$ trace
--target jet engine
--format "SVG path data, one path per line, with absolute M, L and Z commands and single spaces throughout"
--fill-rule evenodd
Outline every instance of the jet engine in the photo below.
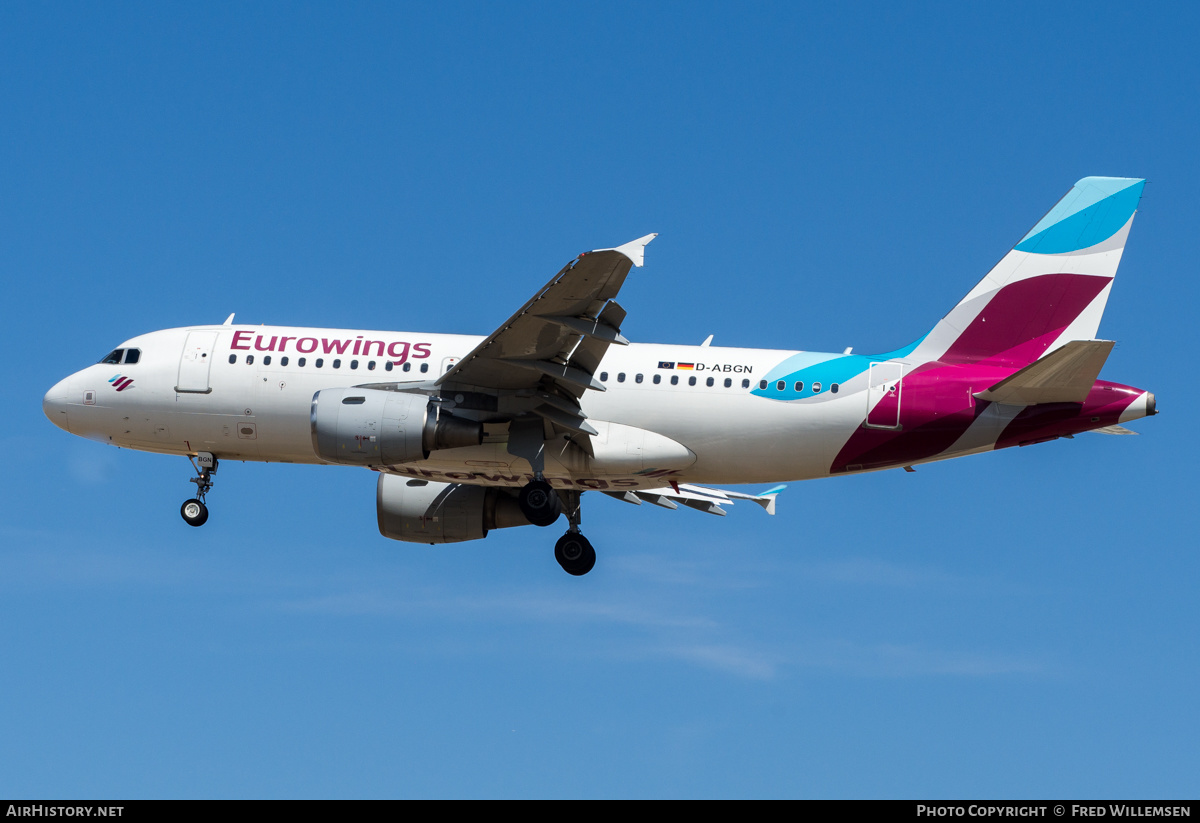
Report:
M 482 442 L 482 423 L 453 415 L 441 409 L 424 395 L 359 388 L 332 388 L 317 392 L 312 399 L 310 416 L 313 447 L 317 455 L 330 462 L 366 466 L 393 465 L 427 458 L 432 450 L 478 445 Z
M 380 534 L 390 539 L 431 544 L 460 542 L 484 538 L 490 530 L 531 524 L 521 512 L 516 497 L 500 488 L 437 482 L 389 474 L 380 474 L 377 486 L 377 514 Z

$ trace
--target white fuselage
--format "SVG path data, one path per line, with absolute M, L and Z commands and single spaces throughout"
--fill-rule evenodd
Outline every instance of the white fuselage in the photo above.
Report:
M 47 394 L 47 412 L 56 423 L 74 433 L 126 448 L 181 455 L 209 452 L 223 459 L 272 462 L 325 463 L 314 451 L 309 411 L 315 394 L 324 389 L 380 383 L 433 381 L 478 344 L 481 337 L 240 325 L 199 327 L 152 332 L 127 341 L 122 348 L 141 350 L 136 365 L 96 364 L 66 378 Z M 586 391 L 580 401 L 601 447 L 612 437 L 611 448 L 598 448 L 596 458 L 583 461 L 548 442 L 546 475 L 585 488 L 650 488 L 670 480 L 699 483 L 756 483 L 826 476 L 839 446 L 865 416 L 866 392 L 846 391 L 787 402 L 751 394 L 772 367 L 798 353 L 790 351 L 645 344 L 610 347 L 597 372 L 607 391 Z M 489 427 L 482 446 L 432 451 L 430 458 L 387 469 L 440 480 L 521 486 L 529 478 L 529 463 L 508 453 L 506 432 Z M 655 463 L 655 435 L 689 449 L 695 460 L 662 467 Z M 211 341 L 200 357 L 186 351 L 205 338 Z M 117 375 L 133 380 L 122 392 L 112 389 Z M 631 429 L 652 433 L 643 439 L 630 437 Z M 606 459 L 619 453 L 630 459 Z

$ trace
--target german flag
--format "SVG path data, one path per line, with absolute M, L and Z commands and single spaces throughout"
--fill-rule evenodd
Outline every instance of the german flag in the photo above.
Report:
M 694 370 L 694 363 L 685 363 L 681 362 L 676 365 L 677 370 Z

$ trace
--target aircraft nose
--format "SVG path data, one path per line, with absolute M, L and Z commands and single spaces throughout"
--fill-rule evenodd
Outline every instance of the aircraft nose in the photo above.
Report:
M 46 393 L 43 400 L 43 412 L 51 422 L 65 431 L 69 431 L 67 409 L 68 388 L 69 378 L 59 382 Z

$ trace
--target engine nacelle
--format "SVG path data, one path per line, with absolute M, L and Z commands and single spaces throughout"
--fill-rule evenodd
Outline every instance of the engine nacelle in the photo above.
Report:
M 316 392 L 312 402 L 310 416 L 313 446 L 317 455 L 330 462 L 368 466 L 393 465 L 427 458 L 432 450 L 478 445 L 482 442 L 482 423 L 454 416 L 436 406 L 425 395 L 360 388 L 333 388 Z
M 529 525 L 514 496 L 499 488 L 437 482 L 389 474 L 380 474 L 377 486 L 377 515 L 380 534 L 391 539 L 432 544 L 460 542 L 484 538 L 491 529 Z

